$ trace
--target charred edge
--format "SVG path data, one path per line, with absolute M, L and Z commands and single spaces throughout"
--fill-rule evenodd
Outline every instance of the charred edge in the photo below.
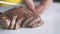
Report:
M 29 28 L 32 28 L 32 26 L 28 26 L 29 24 L 33 22 L 36 18 L 33 18 L 31 21 L 30 20 L 26 26 Z
M 17 17 L 16 20 L 15 24 L 13 29 L 15 29 L 16 26 L 18 21 L 20 18 Z
M 15 29 L 17 23 L 16 21 L 13 29 Z
M 26 19 L 24 19 L 21 24 L 20 26 L 22 27 Z

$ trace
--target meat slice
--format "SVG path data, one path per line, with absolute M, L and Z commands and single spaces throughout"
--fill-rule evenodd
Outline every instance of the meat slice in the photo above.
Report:
M 43 23 L 42 19 L 40 18 L 39 14 L 36 13 L 37 11 L 36 12 L 33 12 L 26 8 L 24 7 L 17 7 L 9 10 L 10 10 L 6 11 L 4 13 L 0 13 L 0 21 L 1 23 L 0 24 L 2 24 L 2 25 L 0 25 L 0 28 L 7 28 L 7 29 L 18 29 L 23 27 L 24 28 L 24 27 L 27 27 L 27 28 L 35 28 L 35 27 L 38 27 L 41 26 Z M 4 15 L 2 16 L 2 15 Z M 3 18 L 2 18 L 3 17 Z M 3 27 L 2 27 L 3 26 Z

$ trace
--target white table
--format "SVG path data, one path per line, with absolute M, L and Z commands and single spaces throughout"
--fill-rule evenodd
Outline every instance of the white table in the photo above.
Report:
M 31 29 L 24 28 L 26 29 L 24 29 L 22 28 L 18 30 L 1 30 L 0 28 L 0 34 L 60 34 L 60 3 L 53 3 L 41 16 L 42 20 L 43 19 L 45 23 L 43 26 L 37 28 Z M 1 8 L 0 9 L 1 13 L 2 12 L 11 8 L 14 8 L 12 7 L 8 8 L 3 8 L 5 9 Z

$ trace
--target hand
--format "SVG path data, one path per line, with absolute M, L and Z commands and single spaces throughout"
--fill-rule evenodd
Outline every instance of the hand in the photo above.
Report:
M 50 5 L 52 5 L 50 4 L 54 1 L 52 0 L 43 0 L 39 1 L 40 4 L 36 6 L 35 5 L 33 0 L 24 0 L 24 2 L 27 8 L 33 12 L 34 10 L 38 10 L 36 11 L 41 14 L 42 13 L 43 13 L 46 8 Z M 36 9 L 36 7 L 37 7 L 37 8 Z

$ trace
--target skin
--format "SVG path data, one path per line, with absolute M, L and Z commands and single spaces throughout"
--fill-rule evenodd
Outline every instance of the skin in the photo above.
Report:
M 33 0 L 24 0 L 25 4 L 28 8 L 30 10 L 33 12 L 41 13 L 51 4 L 53 0 L 43 0 L 39 1 L 42 2 L 37 6 L 35 6 Z

